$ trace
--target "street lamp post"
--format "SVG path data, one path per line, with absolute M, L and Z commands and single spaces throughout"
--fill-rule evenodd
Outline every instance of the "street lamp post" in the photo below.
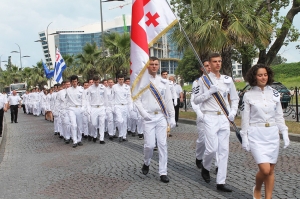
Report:
M 106 2 L 121 1 L 125 1 L 123 0 L 108 0 L 104 1 L 100 0 L 100 10 L 101 24 L 101 35 L 102 43 L 101 45 L 103 53 L 104 51 L 104 41 L 103 26 L 103 22 L 102 7 L 102 1 L 103 3 Z

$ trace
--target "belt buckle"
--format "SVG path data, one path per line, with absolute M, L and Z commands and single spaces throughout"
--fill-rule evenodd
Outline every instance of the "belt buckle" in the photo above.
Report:
M 158 111 L 155 111 L 154 114 L 158 114 Z
M 78 105 L 74 106 L 77 108 L 78 108 Z
M 120 104 L 123 105 L 125 104 Z
M 270 127 L 270 124 L 269 123 L 265 123 L 265 127 Z
M 219 111 L 218 110 L 217 115 L 221 115 L 221 112 Z
M 96 107 L 99 108 L 101 106 L 99 105 Z

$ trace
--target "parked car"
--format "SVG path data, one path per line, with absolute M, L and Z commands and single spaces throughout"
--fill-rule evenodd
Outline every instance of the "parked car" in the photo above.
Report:
M 289 101 L 290 103 L 291 98 L 291 94 L 290 92 L 282 83 L 278 82 L 273 82 L 273 85 L 272 83 L 271 87 L 276 90 L 280 93 L 280 97 L 281 103 L 283 109 L 287 108 Z M 251 88 L 251 86 L 250 85 L 246 85 L 239 93 L 239 107 L 241 106 L 243 98 L 245 92 Z

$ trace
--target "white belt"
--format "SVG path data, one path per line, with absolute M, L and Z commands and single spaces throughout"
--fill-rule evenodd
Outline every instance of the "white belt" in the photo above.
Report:
M 161 109 L 160 111 L 148 112 L 149 114 L 153 115 L 162 114 L 162 113 Z
M 224 115 L 222 111 L 203 111 L 203 114 L 214 115 Z
M 99 108 L 104 106 L 102 105 L 91 105 L 91 107 L 95 108 Z
M 276 126 L 276 123 L 272 122 L 271 123 L 267 122 L 265 123 L 250 123 L 250 126 L 259 127 L 267 127 Z

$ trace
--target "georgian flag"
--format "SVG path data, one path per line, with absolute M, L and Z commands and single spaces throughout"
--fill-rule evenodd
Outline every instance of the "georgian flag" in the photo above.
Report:
M 149 88 L 150 81 L 149 76 L 147 69 L 148 64 L 149 60 L 149 47 L 165 34 L 171 27 L 177 23 L 176 17 L 170 8 L 166 0 L 133 0 L 132 11 L 131 36 L 131 49 L 130 56 L 131 64 L 130 76 L 131 82 L 131 91 L 133 100 L 136 100 L 145 90 Z
M 57 83 L 61 83 L 63 80 L 62 76 L 63 72 L 66 68 L 66 66 L 65 62 L 58 49 L 57 47 L 56 56 L 55 66 L 54 73 L 54 79 Z

